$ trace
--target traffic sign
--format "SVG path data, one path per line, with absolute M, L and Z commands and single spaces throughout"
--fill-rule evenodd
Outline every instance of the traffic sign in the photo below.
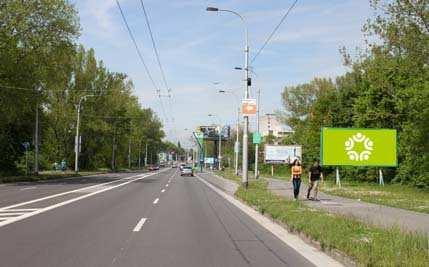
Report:
M 241 109 L 243 117 L 244 116 L 252 116 L 256 115 L 257 109 L 257 103 L 256 99 L 243 99 L 242 102 L 242 109 Z
M 255 132 L 254 134 L 253 132 L 253 144 L 260 144 L 261 142 L 261 134 L 259 132 Z
M 393 129 L 371 129 L 349 128 L 322 128 L 321 135 L 321 144 L 320 155 L 322 165 L 331 166 L 339 166 L 343 165 L 356 166 L 397 166 L 397 132 Z

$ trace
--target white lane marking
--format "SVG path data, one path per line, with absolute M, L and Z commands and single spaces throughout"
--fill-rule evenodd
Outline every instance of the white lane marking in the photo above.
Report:
M 137 175 L 136 174 L 137 178 L 132 180 L 128 180 L 125 182 L 115 185 L 109 187 L 105 187 L 97 191 L 87 194 L 65 201 L 46 207 L 37 210 L 32 212 L 27 213 L 17 217 L 13 217 L 12 219 L 0 222 L 0 227 L 19 221 L 36 215 L 57 208 L 77 201 L 83 199 L 87 198 L 94 195 L 114 189 L 145 178 L 151 176 L 158 174 L 159 172 L 156 173 L 151 173 L 143 175 Z M 28 202 L 17 204 L 11 206 L 21 206 L 27 204 Z M 101 185 L 105 185 L 109 183 L 105 183 Z M 38 201 L 34 201 L 30 203 L 37 202 Z M 6 209 L 5 207 L 0 209 Z M 52 198 L 51 196 L 47 198 Z
M 0 212 L 24 212 L 35 211 L 39 209 L 10 209 L 4 210 L 6 209 L 0 209 Z
M 141 229 L 143 225 L 147 219 L 148 218 L 141 218 L 139 222 L 137 224 L 133 230 L 133 232 L 139 232 Z
M 159 200 L 159 198 L 156 198 L 153 203 L 153 204 L 157 204 Z
M 30 190 L 34 189 L 38 189 L 36 188 L 38 187 L 35 186 L 31 187 L 21 188 L 20 191 Z
M 97 187 L 103 187 L 109 184 L 120 182 L 125 180 L 129 180 L 131 178 L 135 178 L 140 176 L 144 176 L 146 174 L 138 174 L 140 175 L 136 175 L 104 183 L 94 185 L 86 187 L 60 193 L 41 198 L 28 201 L 25 202 L 12 205 L 3 207 L 0 207 L 0 210 L 9 209 L 17 207 L 23 206 L 37 202 L 65 195 L 82 191 L 84 191 Z M 153 175 L 164 172 L 166 171 L 164 170 L 161 171 L 156 173 L 149 173 L 149 175 Z
M 164 193 L 165 191 L 165 189 L 163 189 L 162 188 L 161 193 Z
M 198 179 L 207 186 L 246 214 L 286 244 L 295 250 L 304 257 L 315 265 L 317 266 L 338 267 L 343 265 L 326 254 L 309 245 L 297 236 L 288 232 L 287 230 L 278 224 L 272 221 L 252 208 L 248 206 L 209 183 L 197 175 Z
M 170 185 L 167 183 L 166 186 L 167 187 Z
M 27 213 L 25 212 L 6 212 L 0 211 L 0 216 L 11 215 L 21 215 Z

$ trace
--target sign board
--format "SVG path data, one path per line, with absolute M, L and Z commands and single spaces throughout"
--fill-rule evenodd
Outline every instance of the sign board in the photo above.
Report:
M 207 157 L 204 159 L 204 163 L 209 164 L 214 164 L 215 161 L 213 157 Z
M 234 144 L 234 151 L 235 153 L 239 153 L 240 151 L 240 142 L 236 141 Z
M 209 126 L 199 126 L 198 131 L 196 132 L 200 132 L 203 136 L 203 140 L 210 140 L 215 141 L 219 140 L 219 126 L 213 125 Z M 220 132 L 221 137 L 222 141 L 225 141 L 229 139 L 230 135 L 230 126 L 223 126 Z
M 279 146 L 273 145 L 266 145 L 265 148 L 265 163 L 272 164 L 292 164 L 295 159 L 297 159 L 301 160 L 302 156 L 302 147 L 298 145 Z
M 254 133 L 253 134 L 253 144 L 260 144 L 261 142 L 261 134 L 257 132 L 256 132 Z
M 243 116 L 252 116 L 256 115 L 257 109 L 257 104 L 256 99 L 243 99 L 242 102 L 242 106 L 241 111 Z
M 397 134 L 396 130 L 390 129 L 371 129 L 349 128 L 322 128 L 321 133 L 321 147 L 320 152 L 321 164 L 327 166 L 341 166 L 345 165 L 352 166 L 397 166 Z

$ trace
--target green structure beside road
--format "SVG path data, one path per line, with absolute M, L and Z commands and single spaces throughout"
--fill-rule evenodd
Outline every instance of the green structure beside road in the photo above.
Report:
M 397 166 L 397 157 L 396 130 L 388 129 L 371 129 L 349 128 L 322 128 L 321 133 L 321 145 L 320 156 L 322 165 L 329 166 L 340 166 L 344 165 L 355 166 Z

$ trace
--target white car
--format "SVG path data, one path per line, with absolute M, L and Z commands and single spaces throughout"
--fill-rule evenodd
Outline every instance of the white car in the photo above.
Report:
M 180 171 L 180 175 L 183 176 L 194 176 L 193 168 L 190 166 L 183 166 Z

